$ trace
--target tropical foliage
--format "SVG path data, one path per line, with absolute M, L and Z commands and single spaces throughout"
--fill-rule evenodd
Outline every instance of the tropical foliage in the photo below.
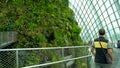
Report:
M 41 47 L 64 46 L 77 46 L 81 44 L 82 42 L 81 38 L 79 36 L 81 30 L 74 18 L 74 14 L 72 10 L 68 7 L 68 0 L 0 0 L 0 31 L 16 31 L 18 34 L 18 41 L 15 45 L 14 47 L 21 48 L 26 47 L 24 48 L 33 47 Z
M 82 41 L 79 35 L 81 30 L 81 29 L 78 25 L 78 24 L 75 20 L 73 11 L 68 7 L 68 0 L 0 0 L 0 31 L 16 31 L 17 33 L 17 42 L 11 47 L 18 48 L 27 48 L 48 47 L 67 46 L 78 46 L 82 44 Z M 23 56 L 20 58 L 18 58 L 22 61 L 19 61 L 21 67 L 22 66 L 32 65 L 33 63 L 38 64 L 42 62 L 42 56 L 39 55 L 43 54 L 51 59 L 50 61 L 54 61 L 62 59 L 63 58 L 56 58 L 62 56 L 58 55 L 62 52 L 60 51 L 55 51 L 57 52 L 56 54 L 52 51 L 48 51 L 38 52 L 32 53 L 32 51 L 28 52 L 23 51 L 22 53 L 21 51 L 19 56 Z M 55 67 L 54 64 L 52 68 L 57 68 L 61 67 L 56 65 Z M 37 53 L 36 57 L 32 55 L 36 54 Z M 71 52 L 70 49 L 69 51 Z M 34 61 L 33 59 L 34 57 Z

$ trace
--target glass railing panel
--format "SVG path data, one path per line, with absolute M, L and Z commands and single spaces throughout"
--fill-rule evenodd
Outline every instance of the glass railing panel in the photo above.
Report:
M 14 42 L 17 41 L 17 32 L 13 31 L 10 31 L 6 32 L 0 32 L 0 48 L 4 48 L 5 47 L 9 44 Z

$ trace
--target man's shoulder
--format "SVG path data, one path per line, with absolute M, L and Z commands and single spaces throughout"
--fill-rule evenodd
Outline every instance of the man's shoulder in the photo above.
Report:
M 106 42 L 110 41 L 108 39 L 104 38 L 104 41 Z
M 107 39 L 103 37 L 102 39 L 98 38 L 95 38 L 94 41 L 99 41 L 99 40 L 104 42 L 108 42 L 108 39 Z
M 95 38 L 94 41 L 99 41 L 99 38 Z

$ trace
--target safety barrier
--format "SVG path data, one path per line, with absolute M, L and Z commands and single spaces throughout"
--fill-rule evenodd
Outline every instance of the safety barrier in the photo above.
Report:
M 8 68 L 6 67 L 13 68 L 22 68 L 20 67 L 26 68 L 39 67 L 39 66 L 51 68 L 66 68 L 70 67 L 69 68 L 78 64 L 79 66 L 80 64 L 81 68 L 88 68 L 89 62 L 89 58 L 92 56 L 87 53 L 89 52 L 88 49 L 90 47 L 86 46 L 70 46 L 68 47 L 56 47 L 40 48 L 28 48 L 12 49 L 0 49 L 0 68 Z

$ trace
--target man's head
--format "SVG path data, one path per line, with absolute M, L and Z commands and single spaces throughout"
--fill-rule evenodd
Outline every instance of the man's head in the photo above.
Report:
M 99 31 L 99 35 L 105 35 L 105 30 L 104 29 L 100 29 Z

